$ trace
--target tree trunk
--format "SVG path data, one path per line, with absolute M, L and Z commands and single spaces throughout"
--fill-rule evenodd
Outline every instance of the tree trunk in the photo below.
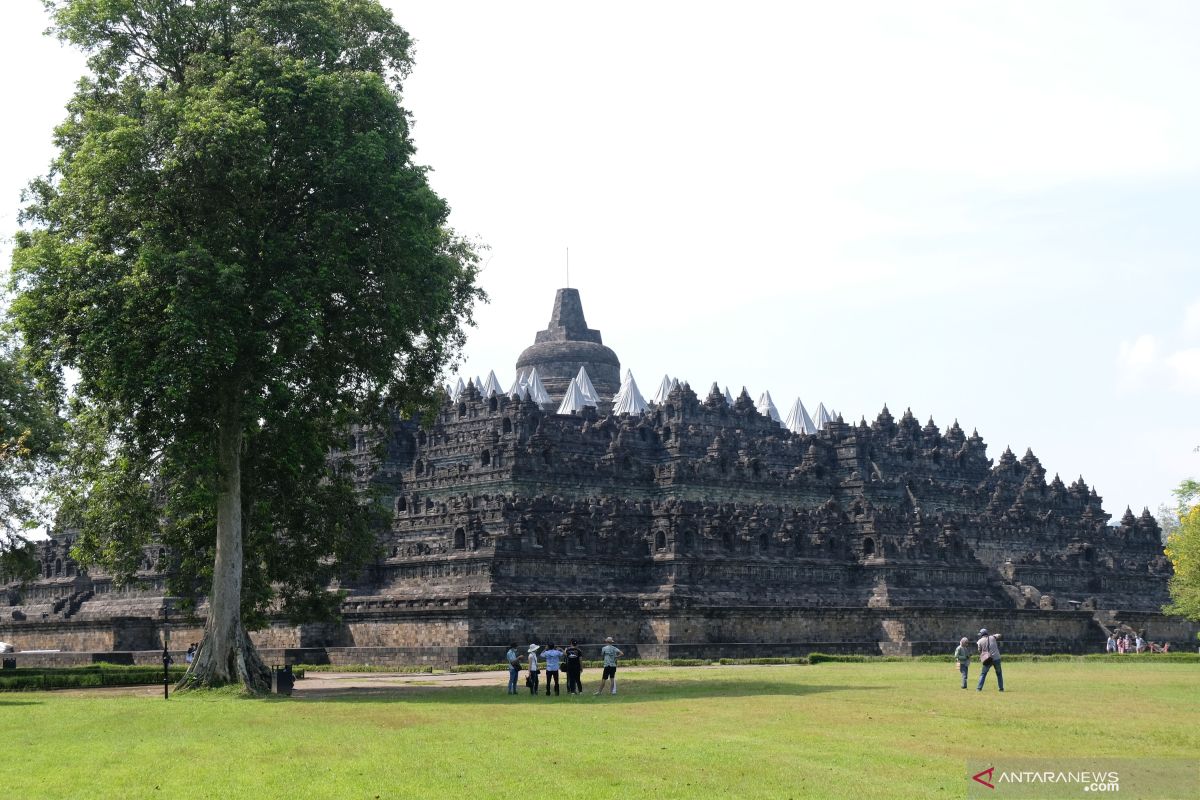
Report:
M 222 482 L 218 498 L 216 549 L 212 590 L 209 596 L 209 611 L 204 634 L 193 661 L 179 684 L 179 688 L 212 687 L 238 682 L 255 694 L 270 690 L 270 673 L 258 654 L 242 624 L 241 601 L 243 563 L 243 543 L 240 458 L 242 439 L 241 424 L 237 410 L 225 407 L 218 433 L 218 456 Z

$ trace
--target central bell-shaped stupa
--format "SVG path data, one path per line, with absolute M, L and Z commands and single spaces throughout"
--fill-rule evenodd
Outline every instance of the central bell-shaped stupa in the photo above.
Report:
M 535 367 L 546 389 L 555 400 L 561 399 L 569 384 L 581 367 L 585 367 L 598 394 L 603 401 L 610 401 L 620 386 L 620 362 L 614 351 L 603 345 L 600 330 L 588 329 L 577 289 L 564 288 L 557 291 L 551 319 L 547 329 L 537 332 L 534 344 L 523 351 L 517 361 L 516 367 L 519 374 L 526 375 Z

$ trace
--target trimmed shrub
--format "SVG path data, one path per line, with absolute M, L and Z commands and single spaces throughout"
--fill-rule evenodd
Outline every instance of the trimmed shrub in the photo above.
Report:
M 7 670 L 0 674 L 0 692 L 31 691 L 90 688 L 109 686 L 124 686 L 153 685 L 163 682 L 163 669 L 154 667 L 104 666 L 91 665 L 87 667 L 71 668 L 36 668 Z M 173 685 L 184 675 L 184 667 L 174 666 L 168 672 L 169 680 Z
M 828 662 L 847 663 L 861 663 L 876 658 L 863 655 L 853 654 L 839 654 L 809 653 L 808 660 L 810 664 L 816 664 Z
M 375 672 L 429 674 L 435 671 L 434 667 L 422 665 L 396 666 L 357 664 L 342 665 L 322 664 L 316 665 L 310 664 L 294 665 L 293 670 L 310 671 L 315 673 L 330 672 L 336 673 L 345 672 Z

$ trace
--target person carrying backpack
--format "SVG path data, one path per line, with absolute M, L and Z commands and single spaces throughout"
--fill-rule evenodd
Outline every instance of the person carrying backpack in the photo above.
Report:
M 511 643 L 505 656 L 509 669 L 507 694 L 512 695 L 517 695 L 517 682 L 521 666 L 520 663 L 520 657 L 517 651 L 517 644 Z

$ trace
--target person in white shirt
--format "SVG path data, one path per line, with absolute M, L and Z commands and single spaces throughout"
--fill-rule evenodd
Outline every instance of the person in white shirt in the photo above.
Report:
M 538 694 L 538 690 L 540 670 L 537 655 L 539 645 L 535 644 L 530 644 L 528 648 L 528 665 L 529 673 L 527 681 L 531 694 L 535 696 Z

